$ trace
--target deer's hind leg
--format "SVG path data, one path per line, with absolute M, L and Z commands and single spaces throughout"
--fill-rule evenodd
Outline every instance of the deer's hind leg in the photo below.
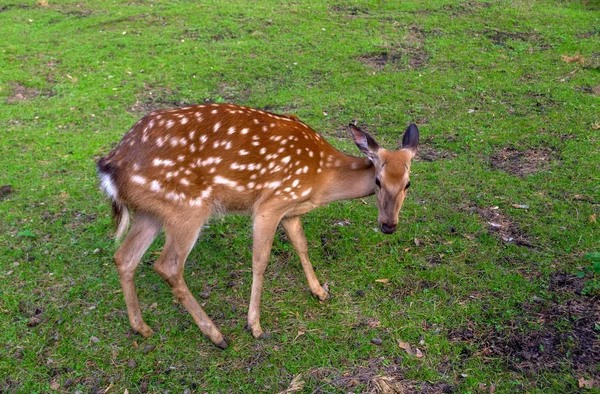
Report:
M 127 309 L 129 320 L 133 329 L 145 337 L 150 336 L 153 332 L 151 328 L 143 321 L 138 298 L 134 281 L 135 271 L 140 262 L 140 259 L 156 237 L 161 228 L 161 224 L 155 218 L 139 212 L 135 217 L 131 228 L 126 238 L 114 256 L 114 260 L 118 271 Z
M 156 271 L 164 278 L 171 288 L 173 293 L 191 315 L 203 334 L 207 336 L 215 345 L 222 349 L 228 348 L 225 339 L 194 297 L 185 283 L 183 275 L 185 262 L 199 235 L 202 226 L 209 218 L 211 213 L 209 207 L 197 212 L 174 215 L 164 224 L 166 236 L 165 245 L 161 254 L 154 267 Z

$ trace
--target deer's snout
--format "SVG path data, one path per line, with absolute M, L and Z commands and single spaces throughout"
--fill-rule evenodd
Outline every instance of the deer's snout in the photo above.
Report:
M 395 232 L 397 228 L 397 224 L 382 223 L 381 226 L 381 231 L 386 234 L 391 234 Z

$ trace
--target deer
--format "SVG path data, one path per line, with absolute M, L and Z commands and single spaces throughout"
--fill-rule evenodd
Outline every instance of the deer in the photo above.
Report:
M 298 255 L 312 295 L 323 302 L 329 295 L 328 288 L 320 285 L 308 255 L 308 245 L 300 217 L 311 210 L 335 201 L 361 198 L 375 194 L 378 208 L 378 228 L 385 234 L 393 234 L 398 226 L 398 217 L 410 185 L 409 177 L 411 162 L 417 151 L 419 132 L 416 125 L 410 124 L 404 133 L 400 150 L 387 150 L 381 147 L 372 136 L 353 123 L 349 125 L 351 136 L 363 157 L 355 157 L 339 151 L 295 115 L 281 115 L 258 109 L 230 104 L 207 103 L 183 108 L 158 110 L 141 117 L 110 153 L 96 162 L 101 187 L 111 200 L 117 243 L 127 233 L 114 257 L 132 329 L 147 338 L 154 332 L 143 320 L 134 280 L 135 272 L 142 257 L 162 229 L 165 234 L 164 246 L 153 268 L 167 282 L 176 298 L 191 315 L 201 332 L 219 348 L 227 349 L 227 341 L 192 294 L 184 280 L 184 264 L 203 227 L 213 214 L 244 213 L 252 217 L 252 280 L 246 327 L 256 339 L 270 338 L 260 324 L 260 306 L 263 281 L 277 227 L 280 223 Z

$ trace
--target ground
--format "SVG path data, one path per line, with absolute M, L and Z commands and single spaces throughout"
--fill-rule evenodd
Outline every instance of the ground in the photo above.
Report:
M 519 0 L 401 2 L 337 1 L 329 2 L 158 2 L 149 0 L 112 2 L 0 0 L 0 32 L 4 39 L 0 57 L 0 319 L 0 392 L 139 393 L 193 392 L 204 393 L 541 393 L 600 392 L 600 279 L 583 255 L 600 251 L 598 212 L 600 208 L 600 34 L 597 1 Z M 167 286 L 151 269 L 165 239 L 160 236 L 141 262 L 136 280 L 144 317 L 157 334 L 146 339 L 131 331 L 112 256 L 115 251 L 109 203 L 99 190 L 94 161 L 108 152 L 140 117 L 153 110 L 210 102 L 227 102 L 296 115 L 343 152 L 359 155 L 346 127 L 353 119 L 388 149 L 395 148 L 408 124 L 417 123 L 421 133 L 420 149 L 411 169 L 411 188 L 400 216 L 399 231 L 390 237 L 378 231 L 374 198 L 335 203 L 305 215 L 304 224 L 317 277 L 329 287 L 331 298 L 323 303 L 312 298 L 297 257 L 285 234 L 279 229 L 266 276 L 261 323 L 273 338 L 257 341 L 244 330 L 251 282 L 251 222 L 241 215 L 214 219 L 207 225 L 186 264 L 186 282 L 232 345 L 222 352 L 203 336 Z

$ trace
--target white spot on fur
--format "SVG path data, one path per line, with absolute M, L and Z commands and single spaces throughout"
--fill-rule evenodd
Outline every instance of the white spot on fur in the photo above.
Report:
M 156 166 L 161 166 L 170 167 L 175 165 L 176 164 L 172 161 L 167 159 L 163 160 L 158 158 L 155 158 L 153 161 L 153 165 Z
M 161 188 L 159 181 L 155 180 L 152 180 L 150 184 L 150 190 L 154 192 L 158 192 L 162 189 Z
M 213 178 L 213 182 L 216 184 L 221 184 L 230 187 L 236 187 L 238 183 L 227 178 L 218 175 Z
M 189 200 L 189 205 L 192 207 L 201 206 L 203 202 L 203 199 L 200 197 L 197 198 Z
M 274 189 L 280 186 L 281 184 L 281 182 L 279 181 L 271 181 L 273 182 L 268 182 L 264 184 L 265 189 L 266 188 L 269 188 Z

